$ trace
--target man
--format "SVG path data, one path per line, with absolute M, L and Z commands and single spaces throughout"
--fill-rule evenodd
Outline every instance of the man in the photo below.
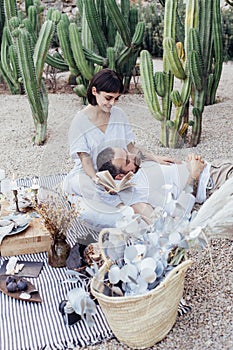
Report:
M 164 208 L 172 215 L 177 215 L 177 210 L 169 200 L 171 197 L 179 203 L 183 207 L 183 211 L 182 215 L 190 213 L 195 202 L 202 203 L 206 200 L 207 190 L 210 192 L 220 187 L 223 182 L 233 174 L 233 164 L 226 162 L 219 166 L 213 166 L 205 161 L 199 156 L 192 154 L 189 155 L 186 162 L 168 165 L 164 165 L 149 161 L 143 161 L 140 163 L 137 156 L 122 148 L 111 148 L 109 147 L 100 152 L 97 158 L 97 166 L 99 171 L 105 170 L 109 170 L 115 180 L 120 180 L 131 170 L 134 174 L 132 181 L 135 185 L 129 190 L 120 191 L 119 196 L 124 204 L 132 206 L 135 212 L 140 214 L 146 219 L 150 217 L 155 207 L 160 206 Z M 192 195 L 190 192 L 191 187 Z

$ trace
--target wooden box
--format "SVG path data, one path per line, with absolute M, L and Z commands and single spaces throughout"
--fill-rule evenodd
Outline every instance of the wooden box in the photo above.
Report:
M 40 221 L 40 219 L 32 219 L 28 228 L 24 231 L 8 237 L 4 238 L 0 247 L 1 252 L 1 256 L 9 256 L 25 254 L 29 254 L 43 252 L 47 251 L 51 243 L 50 236 L 48 232 Z
M 51 243 L 50 237 L 49 233 L 43 224 L 40 218 L 32 218 L 32 219 L 28 227 L 23 231 L 19 233 L 15 234 L 11 236 L 7 236 L 4 238 L 0 247 L 1 256 L 9 256 L 25 254 L 29 254 L 43 252 L 48 251 Z M 6 216 L 8 214 L 4 211 Z

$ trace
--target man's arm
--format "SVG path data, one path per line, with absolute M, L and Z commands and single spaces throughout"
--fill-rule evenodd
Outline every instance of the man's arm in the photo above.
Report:
M 137 147 L 132 143 L 131 142 L 128 146 L 128 151 L 135 154 L 141 161 L 154 161 L 161 164 L 168 165 L 176 163 L 180 163 L 181 162 L 173 159 L 169 156 L 161 156 L 155 155 L 151 153 L 144 150 L 140 149 Z

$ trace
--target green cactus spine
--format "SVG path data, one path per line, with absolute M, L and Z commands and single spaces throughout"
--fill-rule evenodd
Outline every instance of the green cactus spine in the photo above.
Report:
M 16 45 L 18 53 L 20 70 L 22 75 L 24 84 L 32 111 L 34 123 L 36 128 L 35 144 L 39 145 L 45 141 L 46 135 L 47 125 L 48 107 L 48 103 L 46 99 L 45 89 L 39 87 L 38 80 L 36 76 L 36 70 L 34 65 L 32 45 L 32 41 L 29 33 L 24 30 L 20 30 L 19 34 L 16 38 Z M 43 99 L 44 103 L 42 103 L 41 95 L 42 93 Z
M 219 83 L 221 77 L 223 62 L 223 46 L 222 29 L 222 25 L 219 0 L 215 0 L 213 6 L 213 19 L 214 17 L 212 31 L 214 47 L 214 62 L 213 83 L 208 85 L 212 87 L 207 89 L 207 106 L 208 104 L 212 104 L 215 102 L 216 94 Z M 210 75 L 210 80 L 211 78 L 211 73 Z
M 155 91 L 155 87 L 153 73 L 153 64 L 151 56 L 147 50 L 142 50 L 140 56 L 141 63 L 140 65 L 140 69 L 142 81 L 142 86 L 144 94 L 145 99 L 147 103 L 149 109 L 156 119 L 160 121 L 164 120 L 164 116 L 162 114 L 157 96 Z
M 93 72 L 87 62 L 82 47 L 81 37 L 77 26 L 75 23 L 71 23 L 69 27 L 69 36 L 74 59 L 78 68 L 85 79 L 89 80 L 92 78 Z
M 137 46 L 141 45 L 141 44 L 143 40 L 145 29 L 145 22 L 141 22 L 143 21 L 139 22 L 138 22 L 136 26 L 134 34 L 132 38 L 132 45 L 133 47 L 137 47 Z
M 154 76 L 155 88 L 157 93 L 160 97 L 164 97 L 165 95 L 165 84 L 164 73 L 162 72 L 155 72 Z
M 3 0 L 0 0 L 0 46 L 1 44 L 2 38 L 2 34 L 5 22 L 4 4 Z
M 127 61 L 130 56 L 132 52 L 132 48 L 131 47 L 127 47 L 123 49 L 116 61 L 116 68 L 117 66 L 119 70 L 121 66 Z
M 69 19 L 67 23 L 67 20 L 62 18 L 58 24 L 57 27 L 57 33 L 59 38 L 59 42 L 65 59 L 67 64 L 68 64 L 70 72 L 75 76 L 79 74 L 79 70 L 77 69 L 76 64 L 73 57 L 69 35 Z
M 138 10 L 136 7 L 134 7 L 130 9 L 129 14 L 129 24 L 131 37 L 133 37 L 135 30 L 136 27 L 139 21 L 139 17 Z M 146 27 L 145 21 L 143 21 L 143 22 Z
M 114 47 L 115 43 L 116 37 L 117 32 L 115 27 L 110 17 L 108 15 L 107 22 L 107 27 L 108 29 L 106 39 L 107 37 L 108 46 L 110 47 Z
M 108 69 L 109 68 L 113 70 L 116 70 L 115 59 L 115 51 L 113 47 L 108 47 L 107 50 L 108 65 Z
M 81 22 L 82 28 L 81 35 L 81 39 L 83 47 L 93 51 L 94 49 L 94 44 L 91 33 L 85 13 L 85 6 L 83 6 L 82 19 L 82 24 Z
M 85 55 L 85 58 L 89 61 L 95 64 L 107 67 L 108 65 L 108 59 L 103 57 L 88 49 L 84 47 L 82 48 Z
M 46 63 L 51 66 L 61 71 L 69 71 L 69 66 L 67 65 L 63 59 L 57 58 L 57 57 L 53 55 L 53 56 L 49 54 L 47 54 L 46 59 Z
M 125 45 L 129 47 L 131 45 L 131 41 L 130 30 L 128 24 L 125 19 L 122 15 L 118 6 L 115 0 L 105 0 L 105 4 L 107 9 L 108 14 L 113 22 L 119 33 Z
M 179 79 L 183 79 L 182 80 L 186 78 L 186 74 L 185 73 L 181 62 L 178 56 L 177 50 L 176 47 L 175 42 L 172 38 L 166 37 L 163 42 L 165 54 L 167 61 L 168 62 L 170 71 Z
M 34 51 L 33 57 L 35 65 L 36 71 L 36 75 L 39 82 L 43 81 L 42 80 L 42 76 L 46 59 L 47 54 L 50 44 L 52 38 L 55 30 L 55 25 L 53 21 L 47 20 L 42 26 L 40 32 L 39 31 L 39 36 L 35 46 Z
M 17 94 L 21 93 L 22 89 L 22 85 L 20 84 L 18 80 L 19 77 L 17 69 L 12 68 L 17 66 L 15 62 L 12 62 L 12 59 L 17 59 L 17 58 L 10 55 L 10 51 L 13 46 L 13 43 L 9 32 L 9 28 L 5 25 L 3 32 L 2 38 L 1 53 L 1 70 L 3 74 L 4 79 L 6 82 L 8 87 L 12 94 Z
M 85 0 L 84 4 L 86 17 L 90 30 L 91 31 L 93 40 L 96 44 L 98 49 L 101 56 L 106 57 L 107 42 L 101 27 L 100 19 L 95 5 L 95 1 L 93 0 Z
M 178 90 L 173 90 L 171 93 L 171 99 L 175 106 L 177 107 L 181 107 L 183 104 L 183 102 L 180 94 Z
M 44 144 L 46 138 L 48 111 L 48 97 L 45 85 L 42 78 L 43 69 L 51 39 L 54 33 L 54 29 L 55 25 L 52 21 L 48 20 L 43 25 L 39 33 L 39 37 L 35 46 L 30 33 L 24 28 L 15 29 L 16 34 L 14 38 L 15 46 L 17 50 L 19 66 L 25 90 L 29 101 L 36 130 L 34 142 L 37 145 Z
M 4 0 L 4 6 L 5 18 L 8 24 L 9 24 L 9 20 L 13 17 L 17 17 L 18 12 L 16 2 L 15 0 Z
M 107 30 L 108 32 L 107 23 L 107 18 L 105 10 L 105 5 L 104 1 L 106 0 L 96 0 L 96 6 L 100 22 L 101 27 L 105 37 L 107 37 Z

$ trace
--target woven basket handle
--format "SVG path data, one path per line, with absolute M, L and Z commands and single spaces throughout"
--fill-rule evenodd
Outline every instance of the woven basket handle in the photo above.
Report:
M 189 266 L 190 267 L 192 264 L 192 260 L 186 260 L 184 261 L 180 264 L 178 265 L 169 273 L 168 274 L 164 280 L 161 284 L 162 285 L 166 285 L 176 274 L 184 271 L 185 272 Z

